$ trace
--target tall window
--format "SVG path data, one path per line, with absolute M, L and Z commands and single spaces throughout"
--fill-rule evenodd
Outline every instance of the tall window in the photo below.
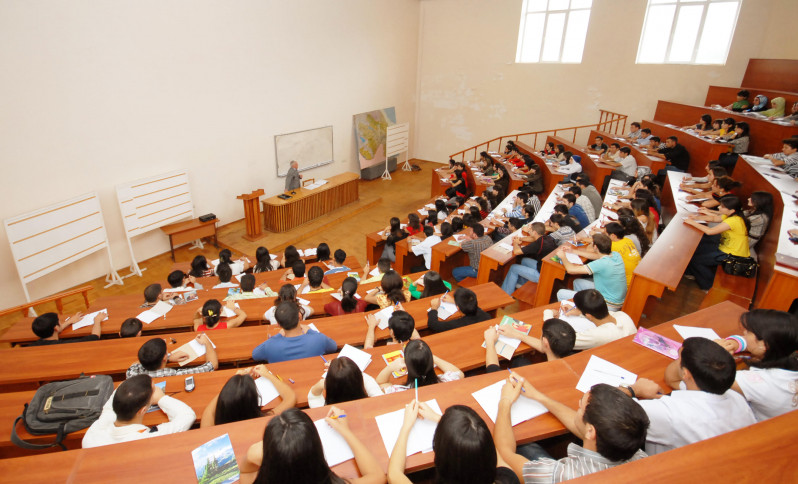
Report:
M 636 63 L 725 64 L 739 13 L 741 0 L 649 0 Z
M 551 62 L 572 63 L 581 63 L 592 4 L 592 0 L 524 0 L 520 26 L 516 62 L 523 63 Z

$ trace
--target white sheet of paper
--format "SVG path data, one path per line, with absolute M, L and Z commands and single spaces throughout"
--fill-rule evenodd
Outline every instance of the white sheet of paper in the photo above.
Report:
M 308 328 L 313 330 L 320 333 L 320 332 L 317 327 L 316 327 L 314 323 L 310 323 L 306 325 L 308 326 Z
M 175 351 L 184 351 L 189 355 L 189 359 L 179 362 L 179 366 L 184 366 L 193 361 L 199 357 L 205 355 L 206 351 L 205 346 L 195 338 L 190 341 L 179 348 Z M 209 339 L 213 348 L 216 348 L 216 345 Z
M 254 380 L 254 382 L 257 388 L 259 397 L 259 406 L 265 405 L 273 400 L 279 396 L 279 392 L 271 381 L 262 376 Z
M 390 306 L 381 310 L 374 314 L 375 318 L 378 320 L 378 328 L 383 330 L 388 328 L 388 321 L 394 310 L 394 306 Z
M 378 276 L 380 272 L 378 267 L 374 267 L 369 273 L 370 276 Z
M 590 359 L 576 387 L 576 389 L 584 393 L 588 392 L 594 384 L 605 383 L 615 387 L 625 384 L 631 385 L 636 381 L 637 375 L 628 371 L 621 367 L 594 355 L 591 355 Z
M 323 446 L 326 463 L 331 467 L 354 458 L 353 452 L 344 438 L 325 421 L 325 418 L 314 422 Z
M 458 311 L 458 310 L 455 304 L 450 302 L 442 302 L 438 310 L 438 315 L 439 319 L 446 320 Z
M 437 424 L 430 421 L 419 418 L 414 424 L 410 432 L 408 439 L 406 456 L 409 456 L 419 452 L 425 452 L 432 449 L 432 441 Z M 390 455 L 393 450 L 404 420 L 404 408 L 375 417 L 380 433 L 388 455 Z M 442 415 L 442 412 L 436 400 L 434 399 L 425 402 L 428 406 L 438 414 Z
M 239 283 L 240 283 L 242 279 L 245 274 L 243 273 L 239 274 L 234 276 Z
M 584 265 L 583 261 L 581 259 L 577 254 L 569 252 L 565 252 L 566 259 L 570 262 L 575 265 Z
M 549 412 L 543 405 L 536 401 L 525 397 L 523 393 L 513 404 L 511 408 L 511 425 L 513 426 Z M 501 380 L 493 384 L 471 394 L 495 424 L 497 418 L 499 402 L 501 395 L 501 390 L 506 380 Z
M 673 327 L 679 334 L 684 339 L 691 337 L 701 337 L 706 338 L 712 340 L 720 339 L 720 337 L 713 329 L 709 328 L 686 326 L 677 325 L 673 325 Z
M 310 301 L 303 298 L 297 298 L 297 301 L 302 305 L 308 306 L 310 305 Z
M 235 311 L 227 307 L 228 306 L 223 306 L 222 312 L 221 316 L 226 318 L 233 317 L 236 315 Z M 237 303 L 236 302 L 236 307 L 239 307 Z
M 498 245 L 498 247 L 508 252 L 513 250 L 513 249 L 512 245 L 504 242 L 500 242 Z
M 94 319 L 96 315 L 102 312 L 107 313 L 103 321 L 108 320 L 107 309 L 102 309 L 102 310 L 90 313 L 83 316 L 79 322 L 73 323 L 71 327 L 73 331 L 77 330 L 84 327 L 90 326 L 94 324 Z M 163 303 L 168 304 L 169 303 Z
M 363 373 L 371 362 L 372 359 L 370 354 L 364 351 L 347 344 L 345 344 L 339 353 L 338 357 L 347 357 L 353 361 L 359 368 Z
M 565 316 L 561 315 L 557 317 L 566 322 L 573 328 L 576 333 L 587 331 L 596 328 L 595 324 L 586 318 L 582 316 Z
M 340 301 L 341 301 L 343 296 L 339 293 L 332 293 L 331 296 L 332 297 L 337 300 Z M 359 294 L 355 293 L 354 297 L 357 299 L 361 299 L 361 297 Z

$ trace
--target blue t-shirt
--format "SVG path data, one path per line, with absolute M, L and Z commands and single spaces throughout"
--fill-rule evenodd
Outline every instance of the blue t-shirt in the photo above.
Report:
M 614 304 L 621 305 L 624 301 L 627 290 L 625 270 L 623 260 L 619 253 L 613 251 L 610 255 L 602 257 L 587 264 L 587 265 L 593 276 L 595 287 L 602 295 L 606 301 Z
M 262 343 L 253 350 L 252 355 L 253 360 L 260 361 L 266 361 L 273 363 L 323 355 L 323 354 L 332 353 L 337 351 L 337 345 L 335 341 L 328 337 L 311 329 L 301 336 L 291 337 L 286 337 L 279 334 L 269 339 Z
M 574 204 L 569 210 L 569 214 L 575 217 L 579 223 L 583 228 L 587 227 L 590 223 L 589 219 L 581 206 Z

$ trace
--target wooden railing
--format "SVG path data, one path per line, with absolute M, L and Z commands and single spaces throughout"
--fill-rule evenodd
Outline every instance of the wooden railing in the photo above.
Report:
M 87 309 L 89 306 L 88 291 L 92 290 L 93 286 L 83 286 L 60 293 L 56 294 L 31 302 L 6 309 L 0 310 L 0 317 L 19 311 L 22 313 L 23 317 L 28 315 L 28 311 L 32 308 L 36 306 L 54 301 L 56 305 L 59 314 L 63 314 L 63 300 L 64 298 L 78 294 L 82 294 Z
M 624 134 L 628 116 L 600 109 L 600 119 L 598 123 L 587 125 L 562 128 L 502 136 L 450 155 L 451 160 L 459 156 L 461 161 L 465 161 L 466 153 L 473 152 L 473 159 L 477 158 L 478 153 L 482 151 L 502 151 L 505 140 L 519 141 L 520 140 L 536 149 L 542 149 L 547 135 L 567 138 L 570 131 L 572 141 L 576 142 L 577 134 L 582 130 L 588 133 L 593 129 L 613 134 Z M 539 136 L 541 144 L 538 144 Z

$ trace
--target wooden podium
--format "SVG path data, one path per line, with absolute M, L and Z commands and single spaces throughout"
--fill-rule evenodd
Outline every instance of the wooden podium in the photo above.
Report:
M 262 229 L 259 202 L 259 197 L 265 194 L 263 189 L 253 191 L 249 194 L 241 194 L 235 198 L 243 200 L 245 213 L 246 233 L 243 237 L 250 241 L 258 240 L 266 236 L 262 233 Z

